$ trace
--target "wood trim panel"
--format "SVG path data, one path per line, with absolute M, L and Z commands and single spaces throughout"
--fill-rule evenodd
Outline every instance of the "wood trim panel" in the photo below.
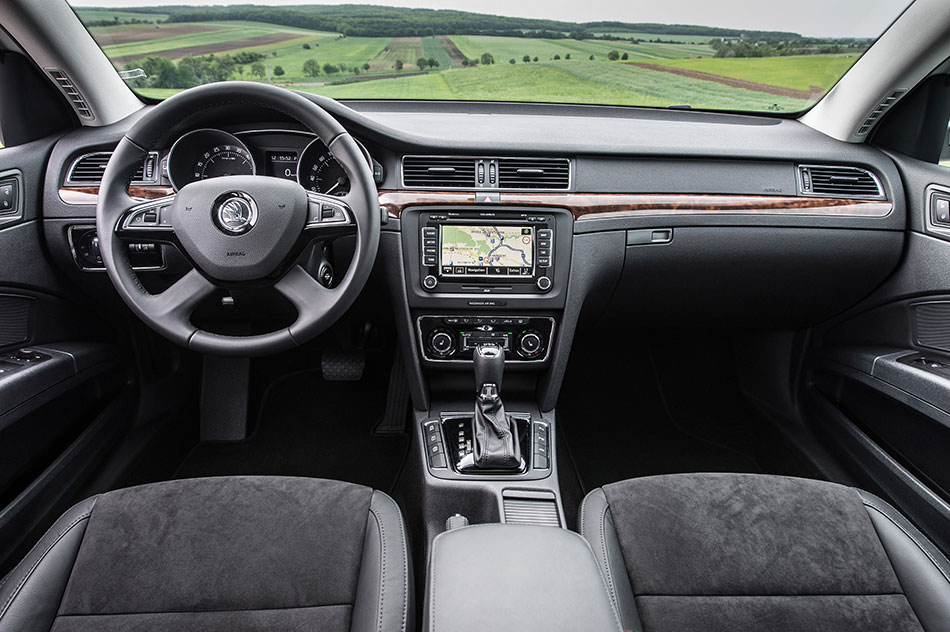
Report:
M 787 196 L 672 194 L 611 194 L 503 192 L 499 194 L 500 204 L 528 207 L 568 208 L 577 221 L 642 216 L 702 215 L 724 214 L 729 215 L 820 216 L 884 218 L 892 211 L 893 205 L 887 201 Z M 476 193 L 470 192 L 406 191 L 380 190 L 379 203 L 391 218 L 398 218 L 407 207 L 418 206 L 453 205 L 464 206 L 476 204 Z M 97 204 L 99 188 L 95 186 L 77 187 L 60 187 L 59 194 L 64 203 L 92 205 Z M 173 194 L 173 188 L 166 186 L 131 186 L 129 192 L 133 198 L 154 199 Z
M 99 186 L 64 186 L 59 189 L 59 196 L 62 201 L 68 204 L 81 205 L 97 205 Z M 131 197 L 144 200 L 160 198 L 170 195 L 175 191 L 169 186 L 148 185 L 135 185 L 129 187 L 129 193 Z
M 577 220 L 604 219 L 623 217 L 713 214 L 823 216 L 881 218 L 887 216 L 893 209 L 891 202 L 883 201 L 787 196 L 672 194 L 613 194 L 501 192 L 500 204 L 530 207 L 554 207 L 569 209 Z M 398 218 L 404 209 L 411 206 L 452 205 L 475 205 L 475 193 L 457 192 L 396 191 L 385 190 L 379 193 L 380 204 L 392 218 Z

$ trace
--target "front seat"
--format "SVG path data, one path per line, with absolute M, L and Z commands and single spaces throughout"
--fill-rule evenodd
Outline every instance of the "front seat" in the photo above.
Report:
M 599 561 L 625 629 L 646 632 L 950 632 L 950 563 L 924 536 L 885 502 L 861 490 L 824 482 L 775 476 L 724 474 L 683 474 L 632 479 L 593 490 L 585 499 L 580 512 L 580 529 Z
M 292 630 L 403 632 L 412 626 L 411 575 L 405 530 L 399 507 L 386 494 L 358 485 L 327 480 L 281 477 L 221 477 L 164 482 L 110 492 L 83 501 L 62 516 L 0 586 L 0 632 L 162 631 L 173 630 L 227 631 Z

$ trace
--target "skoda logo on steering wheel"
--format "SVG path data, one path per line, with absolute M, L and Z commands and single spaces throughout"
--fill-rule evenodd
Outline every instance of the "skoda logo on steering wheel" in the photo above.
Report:
M 213 218 L 217 227 L 227 234 L 236 235 L 246 233 L 256 224 L 258 213 L 256 205 L 249 195 L 239 192 L 232 192 L 219 197 L 214 207 Z

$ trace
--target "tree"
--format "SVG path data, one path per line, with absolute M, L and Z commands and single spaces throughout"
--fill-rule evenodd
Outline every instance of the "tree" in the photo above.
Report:
M 628 60 L 629 58 L 629 56 L 627 52 L 624 52 L 621 56 L 621 60 Z
M 486 52 L 480 56 L 480 63 L 483 65 L 489 65 L 496 63 L 493 57 L 490 53 Z
M 566 60 L 570 60 L 571 58 L 571 54 L 569 53 L 567 53 L 564 59 Z
M 311 49 L 311 45 L 308 43 L 304 43 L 302 46 L 302 48 L 306 50 L 310 50 Z
M 254 62 L 251 66 L 251 74 L 256 76 L 262 80 L 265 76 L 266 72 L 266 68 L 264 64 L 260 62 Z
M 397 59 L 395 63 L 395 68 L 398 72 L 398 70 L 402 70 L 404 65 L 403 64 L 402 60 Z
M 428 67 L 429 63 L 427 59 L 423 58 L 419 58 L 416 63 L 416 64 L 420 70 L 424 70 Z
M 362 67 L 362 70 L 366 71 L 370 70 L 370 64 L 368 63 L 364 63 Z
M 524 63 L 528 63 L 531 61 L 531 57 L 528 55 L 524 55 L 526 56 L 523 56 L 522 60 Z
M 516 62 L 517 61 L 513 58 L 509 59 L 509 61 L 510 64 L 515 64 Z
M 608 60 L 612 61 L 616 61 L 620 58 L 620 54 L 619 52 L 615 50 L 611 50 L 608 54 Z
M 303 72 L 305 76 L 314 77 L 318 76 L 320 73 L 320 66 L 319 62 L 315 59 L 309 59 L 304 62 L 303 67 Z
M 439 67 L 439 63 L 436 59 L 432 58 L 427 59 L 429 67 Z
M 275 76 L 282 76 L 286 73 L 285 72 L 282 66 L 278 65 L 274 67 L 273 72 Z
M 329 63 L 325 63 L 322 68 L 324 73 L 329 75 L 334 74 L 340 71 L 340 68 L 335 65 Z
M 463 58 L 461 62 L 461 65 L 464 67 L 468 67 L 470 64 L 470 62 L 468 58 Z
M 239 75 L 243 76 L 244 72 L 244 66 L 237 66 L 236 69 Z
M 555 54 L 553 58 L 555 60 L 559 60 L 561 59 L 560 55 L 556 54 Z
M 595 57 L 592 53 L 589 58 L 589 60 L 595 60 Z
M 539 60 L 539 59 L 536 55 L 533 59 L 534 62 L 538 62 Z

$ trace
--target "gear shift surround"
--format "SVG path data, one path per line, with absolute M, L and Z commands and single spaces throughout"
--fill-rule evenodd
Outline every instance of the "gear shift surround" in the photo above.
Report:
M 505 349 L 493 344 L 484 344 L 476 348 L 473 357 L 476 382 L 476 393 L 475 412 L 473 420 L 474 439 L 473 464 L 476 469 L 485 470 L 521 470 L 524 466 L 520 448 L 517 425 L 506 413 L 501 396 L 505 357 Z

